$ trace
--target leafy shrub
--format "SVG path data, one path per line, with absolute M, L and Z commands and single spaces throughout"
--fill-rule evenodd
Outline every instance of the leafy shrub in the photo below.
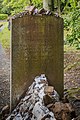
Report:
M 42 1 L 40 0 L 34 0 L 32 1 L 35 6 L 39 8 L 42 8 Z
M 0 20 L 4 20 L 8 18 L 8 15 L 6 14 L 0 14 Z
M 68 13 L 66 17 L 64 17 L 64 27 L 66 31 L 67 29 L 67 35 L 66 39 L 69 44 L 71 45 L 75 45 L 77 49 L 80 49 L 80 10 L 78 7 L 74 8 L 74 10 L 70 12 L 69 11 L 69 15 Z

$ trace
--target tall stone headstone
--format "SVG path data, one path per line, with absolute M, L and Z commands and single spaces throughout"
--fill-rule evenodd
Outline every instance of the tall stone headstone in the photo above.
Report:
M 12 94 L 11 98 L 13 107 L 15 105 L 18 99 L 28 88 L 29 86 L 33 81 L 34 77 L 43 73 L 47 76 L 49 84 L 52 85 L 53 85 L 60 95 L 61 97 L 63 93 L 63 19 L 59 17 L 51 16 L 23 16 L 25 17 L 13 19 L 12 22 Z

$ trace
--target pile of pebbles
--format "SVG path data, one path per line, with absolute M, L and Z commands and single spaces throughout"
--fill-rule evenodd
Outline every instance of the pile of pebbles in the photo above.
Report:
M 49 86 L 48 81 L 45 75 L 46 74 L 42 74 L 39 76 L 35 77 L 34 81 L 33 82 L 26 93 L 24 98 L 21 99 L 19 103 L 16 107 L 12 112 L 8 118 L 5 119 L 8 120 L 75 120 L 74 117 L 75 117 L 75 113 L 74 109 L 70 103 L 68 103 L 66 99 L 62 99 L 64 100 L 62 101 L 59 100 L 59 95 L 56 90 L 55 90 L 53 86 Z
M 48 86 L 48 82 L 47 79 L 44 74 L 40 74 L 42 75 L 40 76 L 35 77 L 34 81 L 30 87 L 29 87 L 27 92 L 26 93 L 25 97 L 24 97 L 13 111 L 12 114 L 5 120 L 56 120 L 54 116 L 54 113 L 53 112 L 49 110 L 47 106 L 45 106 L 45 96 L 47 95 L 52 101 L 51 100 L 52 104 L 54 101 L 57 102 L 59 101 L 59 96 L 57 92 L 55 91 L 53 86 Z M 49 100 L 47 104 L 50 103 L 50 100 Z
M 53 12 L 49 10 L 44 10 L 46 9 L 42 8 L 39 10 L 34 6 L 33 5 L 31 6 L 27 6 L 24 11 L 17 14 L 12 17 L 12 19 L 14 19 L 25 16 L 26 15 L 35 15 L 39 16 L 46 15 L 50 16 L 51 15 L 56 15 L 54 16 L 59 17 L 59 14 L 57 12 L 53 13 Z

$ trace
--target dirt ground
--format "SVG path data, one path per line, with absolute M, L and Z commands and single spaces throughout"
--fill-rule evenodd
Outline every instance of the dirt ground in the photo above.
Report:
M 1 44 L 0 45 L 0 112 L 2 108 L 8 104 L 9 104 L 10 100 L 9 101 L 10 97 L 10 63 L 9 50 L 4 50 Z
M 66 52 L 64 55 L 64 88 L 67 89 L 75 88 L 80 87 L 80 51 L 76 51 L 78 52 Z

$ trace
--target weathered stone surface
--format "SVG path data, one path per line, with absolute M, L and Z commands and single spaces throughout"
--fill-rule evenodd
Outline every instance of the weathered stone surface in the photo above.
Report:
M 38 75 L 42 73 L 46 74 L 49 80 L 49 84 L 54 86 L 54 87 L 58 92 L 60 95 L 61 97 L 63 93 L 63 21 L 61 18 L 53 16 L 24 16 L 21 18 L 17 18 L 12 20 L 12 104 L 14 105 L 23 93 L 23 92 L 27 90 L 29 86 L 33 81 L 33 78 Z

